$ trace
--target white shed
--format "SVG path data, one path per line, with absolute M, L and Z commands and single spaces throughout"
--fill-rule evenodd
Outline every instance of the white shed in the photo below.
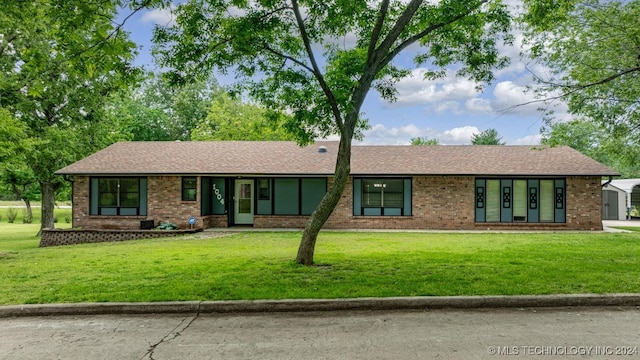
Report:
M 609 182 L 603 181 L 603 185 L 602 200 L 602 216 L 603 220 L 620 220 L 631 219 L 631 215 L 638 216 L 636 212 L 640 211 L 640 179 L 620 179 L 618 180 L 613 180 Z

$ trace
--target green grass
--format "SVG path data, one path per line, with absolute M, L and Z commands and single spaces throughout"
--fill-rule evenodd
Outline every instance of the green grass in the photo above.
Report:
M 618 229 L 630 231 L 636 232 L 640 232 L 640 227 L 626 226 L 616 226 L 612 228 Z
M 67 223 L 67 219 L 71 220 L 71 208 L 62 208 L 56 207 L 54 210 L 54 215 L 57 219 L 56 226 Z M 0 205 L 1 206 L 12 206 L 17 212 L 17 217 L 14 222 L 16 224 L 23 224 L 23 219 L 26 213 L 26 209 L 23 204 L 18 206 L 14 206 L 13 203 L 7 202 L 2 202 L 7 205 Z M 8 220 L 7 213 L 10 209 L 7 207 L 0 207 L 0 224 L 8 224 Z M 40 223 L 41 215 L 41 209 L 37 203 L 37 207 L 32 207 L 33 219 L 33 223 Z
M 0 304 L 193 300 L 377 297 L 406 296 L 557 294 L 584 293 L 640 293 L 640 233 L 529 233 L 525 234 L 353 233 L 320 233 L 315 258 L 319 266 L 303 267 L 293 261 L 301 233 L 244 233 L 209 239 L 180 238 L 37 248 L 36 225 L 2 225 L 0 231 Z

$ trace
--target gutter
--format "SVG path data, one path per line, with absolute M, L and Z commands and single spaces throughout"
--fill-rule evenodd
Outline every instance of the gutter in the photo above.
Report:
M 611 183 L 613 179 L 613 176 L 609 176 L 609 180 L 602 184 L 601 187 L 603 188 Z

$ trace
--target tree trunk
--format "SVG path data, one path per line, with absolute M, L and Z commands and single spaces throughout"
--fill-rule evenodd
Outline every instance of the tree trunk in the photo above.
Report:
M 31 205 L 30 200 L 26 198 L 21 199 L 24 201 L 26 207 L 27 213 L 27 220 L 26 222 L 30 224 L 33 222 L 33 213 Z
M 327 192 L 316 209 L 312 214 L 304 230 L 296 259 L 297 263 L 305 265 L 313 265 L 316 240 L 319 232 L 333 211 L 340 199 L 342 195 L 350 174 L 351 145 L 352 137 L 350 134 L 342 134 L 339 146 L 337 157 L 334 180 Z
M 50 182 L 41 182 L 42 203 L 41 214 L 41 229 L 50 228 L 54 228 L 54 219 L 55 197 L 55 187 L 54 183 Z

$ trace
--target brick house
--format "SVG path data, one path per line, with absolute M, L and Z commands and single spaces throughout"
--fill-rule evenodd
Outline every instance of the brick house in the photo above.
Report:
M 601 177 L 619 176 L 616 172 L 568 147 L 520 146 L 467 146 L 353 146 L 351 176 L 340 201 L 324 228 L 336 229 L 453 229 L 457 230 L 504 229 L 602 230 Z M 56 172 L 73 182 L 73 226 L 88 229 L 138 229 L 144 224 L 172 221 L 183 228 L 189 227 L 189 218 L 195 218 L 195 227 L 252 226 L 258 228 L 302 228 L 332 182 L 338 144 L 334 142 L 320 142 L 303 148 L 292 142 L 268 142 L 221 141 L 217 142 L 119 142 Z

